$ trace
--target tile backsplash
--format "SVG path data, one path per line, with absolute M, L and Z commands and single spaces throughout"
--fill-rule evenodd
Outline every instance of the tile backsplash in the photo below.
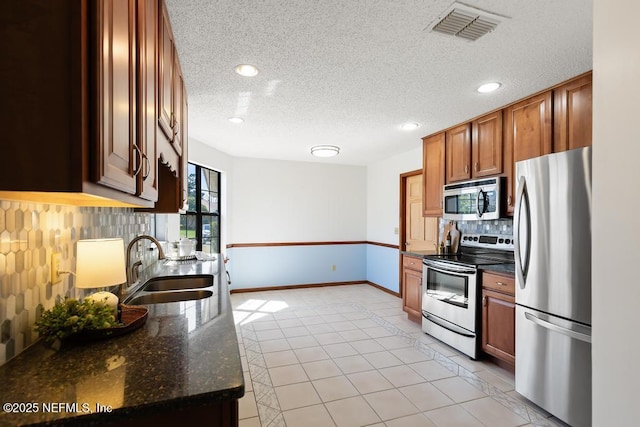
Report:
M 475 221 L 457 221 L 457 229 L 463 234 L 489 234 L 506 235 L 513 236 L 513 220 L 510 218 L 502 218 L 497 220 Z M 439 222 L 439 235 L 442 236 L 444 228 L 444 226 L 449 222 L 440 217 Z
M 60 283 L 52 285 L 50 277 L 51 254 L 59 251 L 62 255 L 61 270 L 75 271 L 75 243 L 81 239 L 121 237 L 126 245 L 135 235 L 148 234 L 153 230 L 153 214 L 139 213 L 130 208 L 82 207 L 29 203 L 0 200 L 0 365 L 19 353 L 35 341 L 39 335 L 32 329 L 41 311 L 51 308 L 59 300 L 67 296 L 80 297 L 74 286 L 74 277 L 65 273 Z

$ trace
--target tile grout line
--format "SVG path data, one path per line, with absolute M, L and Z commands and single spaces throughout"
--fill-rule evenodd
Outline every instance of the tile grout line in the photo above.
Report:
M 365 308 L 361 304 L 349 302 L 343 303 L 334 303 L 326 302 L 309 307 L 307 306 L 299 312 L 313 312 L 320 316 L 335 314 L 340 314 L 342 309 L 349 307 L 364 315 L 375 323 L 423 354 L 430 360 L 434 360 L 451 372 L 528 422 L 538 426 L 552 426 L 551 419 L 546 417 L 537 410 L 509 395 L 437 351 L 427 344 L 412 336 L 379 315 Z M 247 356 L 247 362 L 251 376 L 260 421 L 262 426 L 271 427 L 280 427 L 287 426 L 279 405 L 257 337 L 252 325 L 239 325 L 239 327 Z M 298 312 L 293 310 L 296 319 L 299 319 Z M 307 305 L 309 301 L 303 301 L 299 303 Z M 320 402 L 326 407 L 325 402 Z M 282 329 L 278 324 L 278 329 Z

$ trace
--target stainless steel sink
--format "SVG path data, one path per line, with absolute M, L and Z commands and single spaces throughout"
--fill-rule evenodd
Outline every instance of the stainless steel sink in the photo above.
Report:
M 130 305 L 142 305 L 166 303 L 195 300 L 211 297 L 214 293 L 209 290 L 199 289 L 194 290 L 184 290 L 172 292 L 165 292 L 147 293 L 136 296 L 126 303 Z
M 150 279 L 142 289 L 144 291 L 167 291 L 174 290 L 197 289 L 213 286 L 213 276 L 207 275 L 192 275 L 190 276 L 162 277 Z

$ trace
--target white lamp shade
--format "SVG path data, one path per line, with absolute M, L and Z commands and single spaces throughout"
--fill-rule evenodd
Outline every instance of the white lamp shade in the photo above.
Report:
M 120 238 L 114 238 L 112 239 L 103 239 L 81 240 L 77 241 L 76 272 L 76 288 L 97 288 L 118 285 L 126 282 L 124 247 L 124 241 Z

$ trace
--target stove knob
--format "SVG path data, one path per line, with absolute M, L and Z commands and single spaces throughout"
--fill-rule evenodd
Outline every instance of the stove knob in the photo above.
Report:
M 474 237 L 473 239 L 474 241 L 478 241 L 478 237 Z
M 506 239 L 505 242 L 507 245 L 511 243 L 511 240 L 510 239 Z
M 506 241 L 502 238 L 499 238 L 498 243 L 501 244 L 505 242 Z

